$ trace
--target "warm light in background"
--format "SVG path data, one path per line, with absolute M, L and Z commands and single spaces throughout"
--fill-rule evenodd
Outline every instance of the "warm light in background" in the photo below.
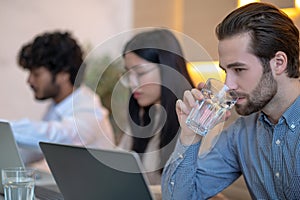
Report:
M 282 8 L 281 10 L 286 13 L 289 17 L 293 19 L 294 18 L 298 15 L 300 14 L 300 0 L 294 0 L 294 7 L 290 8 Z M 240 7 L 246 4 L 254 2 L 260 2 L 260 0 L 238 0 L 238 7 Z M 281 3 L 286 2 L 287 2 L 289 1 L 283 0 L 281 2 Z M 269 1 L 269 3 L 274 3 L 271 1 Z M 276 5 L 276 3 L 273 4 Z M 266 2 L 265 0 L 264 2 Z
M 298 1 L 298 4 L 295 4 L 296 8 L 289 8 L 281 9 L 282 11 L 286 13 L 289 17 L 293 19 L 294 18 L 300 13 L 300 9 L 299 4 L 300 1 Z
M 215 78 L 224 82 L 225 80 L 225 72 L 219 67 L 219 63 L 216 61 L 210 61 L 212 62 L 206 61 L 208 62 L 191 62 L 187 64 L 187 69 L 190 76 L 193 82 L 194 86 L 197 86 L 199 82 L 204 82 L 209 78 Z
M 290 18 L 293 18 L 297 16 L 298 14 L 299 16 L 300 10 L 300 0 L 294 0 L 293 5 L 294 3 L 294 7 L 288 8 L 282 8 L 281 10 L 287 14 Z M 260 2 L 260 0 L 238 0 L 238 7 L 240 7 L 246 4 L 254 2 Z M 282 3 L 287 2 L 289 1 L 283 0 L 279 2 L 281 2 Z M 272 4 L 276 5 L 276 1 Z M 268 1 L 268 2 L 272 3 L 272 1 Z M 277 6 L 281 7 L 278 5 L 277 5 Z M 266 2 L 267 2 L 267 1 L 263 1 Z
M 260 2 L 260 0 L 238 0 L 238 5 L 236 6 L 240 7 L 247 4 L 255 2 Z

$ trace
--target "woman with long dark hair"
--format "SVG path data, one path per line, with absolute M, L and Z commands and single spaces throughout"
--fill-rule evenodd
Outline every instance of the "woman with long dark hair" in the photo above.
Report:
M 139 154 L 151 184 L 160 184 L 160 178 L 163 167 L 174 148 L 179 130 L 179 124 L 175 109 L 175 104 L 178 98 L 182 98 L 184 90 L 192 88 L 192 81 L 188 74 L 185 61 L 181 47 L 177 39 L 173 33 L 166 29 L 155 29 L 137 34 L 126 44 L 123 51 L 126 73 L 122 76 L 121 81 L 131 89 L 131 96 L 129 102 L 128 117 L 130 128 L 129 133 L 125 133 L 120 142 L 119 147 L 125 149 L 135 151 Z

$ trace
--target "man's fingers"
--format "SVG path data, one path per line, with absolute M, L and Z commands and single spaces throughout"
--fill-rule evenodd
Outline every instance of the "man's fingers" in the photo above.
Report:
M 200 90 L 196 89 L 192 89 L 191 92 L 193 96 L 196 100 L 202 100 L 203 98 L 203 96 Z
M 180 100 L 177 100 L 176 105 L 176 110 L 179 115 L 186 114 L 184 115 L 188 115 L 190 111 L 190 109 L 184 104 L 182 100 L 178 99 Z
M 201 90 L 205 85 L 205 83 L 204 82 L 200 82 L 197 86 L 197 89 Z
M 191 109 L 193 106 L 194 108 L 195 103 L 195 99 L 192 93 L 190 92 L 192 91 L 185 91 L 184 94 L 183 98 L 183 102 Z

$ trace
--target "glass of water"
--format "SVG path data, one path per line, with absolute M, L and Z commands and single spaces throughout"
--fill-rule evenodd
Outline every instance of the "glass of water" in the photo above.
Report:
M 196 133 L 202 136 L 205 136 L 209 130 L 213 128 L 216 124 L 220 122 L 224 115 L 226 111 L 231 109 L 234 106 L 238 99 L 238 95 L 235 91 L 231 90 L 222 82 L 216 79 L 211 78 L 207 80 L 207 81 L 201 91 L 203 98 L 201 101 L 197 100 L 196 104 L 192 110 L 187 118 L 186 122 L 187 126 L 193 130 Z
M 2 169 L 2 183 L 4 188 L 4 192 L 5 200 L 34 200 L 34 196 L 35 174 L 35 170 L 26 168 L 19 167 L 17 168 L 12 168 Z

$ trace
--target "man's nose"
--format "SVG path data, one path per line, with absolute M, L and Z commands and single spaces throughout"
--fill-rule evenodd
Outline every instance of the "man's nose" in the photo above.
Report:
M 226 75 L 225 83 L 230 89 L 235 90 L 239 87 L 238 86 L 234 77 Z
M 31 73 L 28 75 L 27 82 L 28 84 L 32 84 L 33 80 L 33 75 Z

